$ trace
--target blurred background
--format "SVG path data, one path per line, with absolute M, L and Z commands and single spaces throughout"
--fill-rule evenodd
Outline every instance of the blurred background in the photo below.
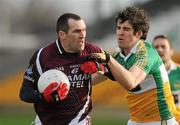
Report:
M 12 0 L 0 0 L 0 74 L 0 125 L 30 125 L 35 116 L 33 105 L 22 102 L 19 98 L 19 90 L 21 86 L 24 71 L 28 65 L 28 61 L 36 50 L 50 42 L 54 41 L 57 38 L 55 30 L 56 19 L 62 14 L 66 12 L 72 12 L 80 15 L 85 21 L 87 25 L 87 40 L 98 45 L 107 51 L 112 51 L 116 48 L 115 25 L 115 17 L 119 10 L 127 6 L 131 6 L 135 5 L 143 8 L 147 10 L 150 20 L 150 29 L 147 40 L 151 42 L 155 35 L 162 34 L 169 36 L 173 43 L 175 54 L 173 58 L 176 62 L 180 62 L 180 8 L 180 0 L 104 0 Z M 129 117 L 125 97 L 125 93 L 121 86 L 114 82 L 108 80 L 93 87 L 93 95 L 94 109 L 93 113 L 94 117 L 93 121 L 94 125 L 125 125 Z

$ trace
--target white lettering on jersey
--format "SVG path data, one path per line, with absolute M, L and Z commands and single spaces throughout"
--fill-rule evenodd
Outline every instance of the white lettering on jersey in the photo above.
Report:
M 72 69 L 71 73 L 74 74 L 76 74 L 78 72 L 79 68 L 75 68 L 73 69 Z
M 34 83 L 35 80 L 29 76 L 26 76 L 25 74 L 24 79 L 26 79 Z
M 87 78 L 87 75 L 80 74 L 78 75 L 74 74 L 76 75 L 68 76 L 68 78 L 70 82 L 72 87 L 80 88 L 84 87 L 84 80 L 88 79 Z
M 64 67 L 58 67 L 55 69 L 62 71 L 64 71 Z
M 84 83 L 83 85 L 84 81 L 77 81 L 75 82 L 71 82 L 71 86 L 73 87 L 80 88 L 84 87 Z

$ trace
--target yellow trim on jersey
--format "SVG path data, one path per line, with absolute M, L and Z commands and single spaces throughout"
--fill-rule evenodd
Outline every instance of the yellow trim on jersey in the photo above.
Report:
M 153 89 L 146 92 L 138 94 L 129 93 L 128 92 L 126 97 L 129 105 L 128 106 L 130 112 L 131 118 L 132 121 L 141 122 L 146 122 L 161 121 L 160 114 L 157 101 L 157 90 L 155 89 Z M 164 94 L 166 95 L 165 100 L 167 101 L 168 105 L 168 107 L 172 107 L 169 110 L 173 112 L 173 114 L 178 114 L 176 110 L 176 108 L 173 102 L 173 98 L 170 90 L 170 86 L 168 82 L 164 84 L 164 89 L 166 93 Z
M 147 63 L 147 57 L 148 53 L 147 55 L 147 50 L 145 46 L 144 42 L 140 42 L 138 46 L 138 49 L 136 53 L 137 55 L 136 56 L 138 59 L 136 63 L 134 64 L 137 66 L 143 70 L 144 70 L 145 67 Z
M 175 110 L 174 115 L 176 120 L 179 124 L 180 125 L 180 107 L 176 107 L 176 112 Z

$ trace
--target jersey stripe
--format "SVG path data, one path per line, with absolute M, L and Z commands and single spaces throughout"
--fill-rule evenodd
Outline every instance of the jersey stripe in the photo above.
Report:
M 164 83 L 162 84 L 157 84 L 156 83 L 157 89 L 158 105 L 161 118 L 164 119 L 168 118 L 172 115 L 171 114 L 169 110 L 168 104 L 166 103 L 167 99 L 166 100 L 167 96 L 164 95 L 172 95 L 170 93 L 170 91 L 167 91 L 170 89 L 170 85 L 168 79 L 167 72 L 164 71 L 166 70 L 164 66 L 165 65 L 161 65 L 159 68 L 159 71 L 161 75 L 161 77 L 160 77 L 161 79 L 158 79 L 157 83 Z M 170 101 L 169 98 L 168 101 Z M 170 97 L 172 96 L 168 96 Z
M 83 114 L 84 113 L 85 113 L 86 108 L 87 108 L 90 101 L 90 91 L 91 85 L 89 80 L 89 84 L 88 82 L 89 86 L 88 94 L 87 99 L 87 100 L 84 106 L 79 112 L 77 116 L 73 119 L 71 121 L 69 124 L 70 125 L 77 125 L 80 119 Z
M 58 40 L 56 40 L 56 45 L 60 53 L 61 55 L 62 53 L 62 52 L 58 43 Z
M 39 57 L 40 59 L 40 54 L 43 49 L 44 48 L 41 48 L 38 53 L 37 56 L 36 60 L 36 64 L 39 75 L 41 75 L 43 72 L 41 67 Z
M 144 43 L 142 41 L 138 46 L 139 49 L 138 50 L 136 53 L 137 55 L 136 54 L 137 60 L 137 61 L 135 65 L 142 69 L 143 70 L 144 70 L 147 63 L 147 50 Z

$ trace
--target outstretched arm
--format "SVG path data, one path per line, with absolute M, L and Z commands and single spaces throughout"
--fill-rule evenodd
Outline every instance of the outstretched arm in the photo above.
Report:
M 99 63 L 106 63 L 108 66 L 115 80 L 121 84 L 125 89 L 130 90 L 134 88 L 144 80 L 146 76 L 146 72 L 137 65 L 140 65 L 144 66 L 144 61 L 145 63 L 146 58 L 143 59 L 141 58 L 135 62 L 134 61 L 134 65 L 128 70 L 125 68 L 114 59 L 113 57 L 106 53 L 94 53 L 89 56 L 89 60 L 91 60 L 95 61 Z
M 109 67 L 116 81 L 120 83 L 125 89 L 130 90 L 134 88 L 140 83 L 143 81 L 146 76 L 146 75 L 145 71 L 144 71 L 135 65 L 134 65 L 128 70 L 126 69 L 120 64 L 112 57 L 110 55 L 110 59 L 107 64 L 108 64 Z

